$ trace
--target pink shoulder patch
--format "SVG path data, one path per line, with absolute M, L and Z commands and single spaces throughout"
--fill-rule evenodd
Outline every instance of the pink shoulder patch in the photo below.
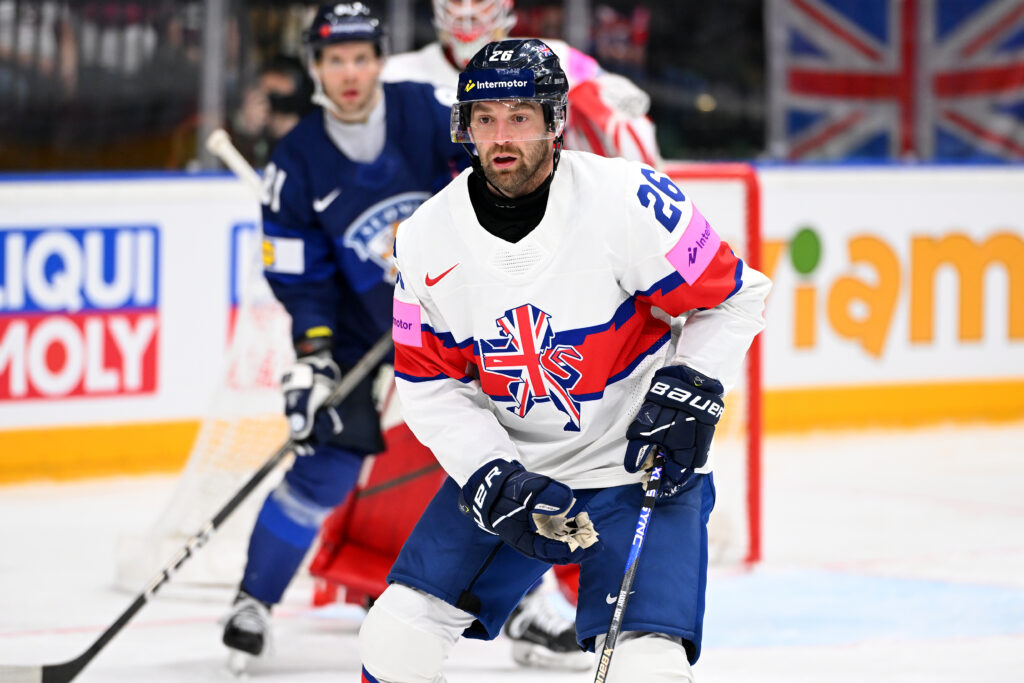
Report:
M 395 298 L 393 302 L 393 338 L 395 342 L 414 347 L 422 347 L 421 318 L 421 310 L 419 305 L 402 302 Z
M 667 259 L 686 282 L 692 285 L 704 271 L 718 250 L 721 239 L 694 205 L 691 218 L 685 230 L 677 243 L 666 255 Z

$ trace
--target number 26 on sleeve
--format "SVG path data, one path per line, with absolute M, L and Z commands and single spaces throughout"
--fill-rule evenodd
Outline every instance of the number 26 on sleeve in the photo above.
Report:
M 650 168 L 645 168 L 640 171 L 651 184 L 641 184 L 637 191 L 637 197 L 641 205 L 645 207 L 652 207 L 656 218 L 668 232 L 672 232 L 679 222 L 682 212 L 678 207 L 671 203 L 667 205 L 662 195 L 673 201 L 684 201 L 685 197 L 681 190 L 665 175 L 658 174 Z

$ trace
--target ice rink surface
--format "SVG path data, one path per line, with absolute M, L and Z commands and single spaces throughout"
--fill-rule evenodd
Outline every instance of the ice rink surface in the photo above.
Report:
M 865 682 L 878 683 L 1004 683 L 1024 681 L 1024 423 L 1000 426 L 954 427 L 899 432 L 867 431 L 767 439 L 765 444 L 764 561 L 751 572 L 714 571 L 709 586 L 704 652 L 695 669 L 699 683 Z M 115 543 L 121 534 L 146 530 L 170 494 L 174 477 L 142 477 L 62 484 L 37 484 L 0 487 L 0 665 L 54 663 L 77 657 L 130 603 L 134 595 L 113 589 Z M 218 623 L 231 592 L 190 590 L 171 584 L 101 652 L 76 680 L 121 682 L 230 681 Z M 253 667 L 246 679 L 267 683 L 359 680 L 356 638 L 361 612 L 351 607 L 308 608 L 308 593 L 290 590 L 277 614 L 275 655 Z M 501 638 L 493 642 L 460 641 L 446 669 L 450 683 L 530 682 L 561 683 L 593 680 L 590 673 L 565 674 L 517 669 L 510 659 L 508 642 Z

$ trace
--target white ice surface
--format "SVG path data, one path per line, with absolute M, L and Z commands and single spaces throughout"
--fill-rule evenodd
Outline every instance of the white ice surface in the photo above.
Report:
M 1024 423 L 1006 426 L 958 427 L 900 432 L 864 432 L 767 439 L 765 446 L 765 560 L 753 572 L 714 571 L 709 586 L 703 655 L 695 668 L 699 683 L 868 682 L 875 683 L 1024 682 Z M 170 495 L 173 477 L 142 477 L 67 484 L 38 484 L 0 487 L 0 665 L 54 663 L 77 657 L 131 602 L 134 596 L 112 589 L 115 542 L 125 532 L 144 532 Z M 231 681 L 217 623 L 230 597 L 228 591 L 186 589 L 170 584 L 94 659 L 77 680 L 118 682 Z M 252 683 L 358 681 L 357 631 L 361 613 L 352 607 L 309 608 L 307 592 L 291 589 L 276 616 L 276 652 L 247 675 Z M 558 683 L 592 681 L 592 675 L 519 670 L 511 661 L 508 642 L 501 638 L 493 642 L 461 641 L 446 669 L 451 683 L 532 682 Z

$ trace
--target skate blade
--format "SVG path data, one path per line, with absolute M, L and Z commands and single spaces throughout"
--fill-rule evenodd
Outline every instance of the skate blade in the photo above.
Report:
M 226 664 L 227 671 L 236 678 L 248 678 L 248 671 L 250 662 L 255 658 L 250 654 L 236 650 L 230 650 Z

